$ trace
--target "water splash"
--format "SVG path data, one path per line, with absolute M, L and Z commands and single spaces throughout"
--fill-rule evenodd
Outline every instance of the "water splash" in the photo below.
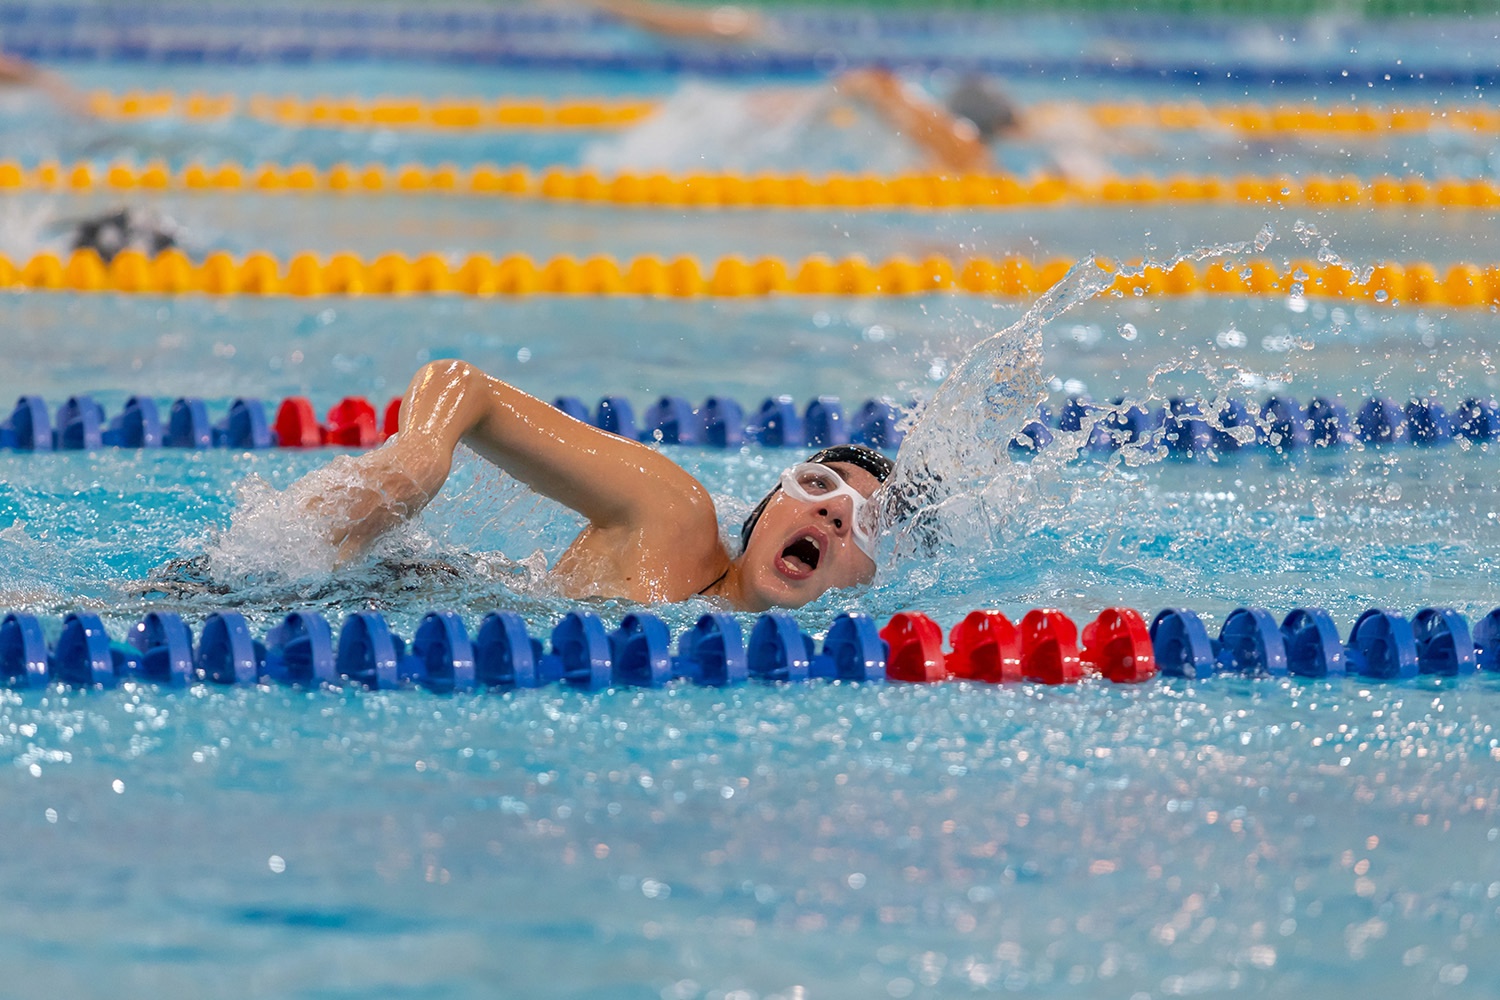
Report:
M 1047 398 L 1049 380 L 1044 370 L 1044 334 L 1048 325 L 1075 307 L 1098 297 L 1110 287 L 1118 275 L 1091 256 L 1080 260 L 1016 322 L 974 346 L 912 420 L 886 492 L 882 515 L 894 538 L 892 563 L 932 554 L 941 547 L 990 549 L 999 540 L 1022 533 L 1037 523 L 1036 516 L 1021 517 L 1027 503 L 1041 498 L 1040 485 L 1056 479 L 1056 469 L 1076 455 L 1107 410 L 1102 408 L 1062 445 L 1025 462 L 1014 460 L 1009 446 Z M 1275 229 L 1266 224 L 1251 240 L 1193 248 L 1161 264 L 1150 259 L 1117 273 L 1133 277 L 1152 265 L 1168 270 L 1180 262 L 1263 253 L 1275 239 Z M 1161 460 L 1166 452 L 1157 445 L 1133 448 L 1121 461 L 1132 466 Z

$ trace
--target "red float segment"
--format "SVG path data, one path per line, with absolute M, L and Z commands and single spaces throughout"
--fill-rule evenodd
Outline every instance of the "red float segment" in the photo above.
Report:
M 1083 672 L 1077 640 L 1078 632 L 1076 624 L 1060 611 L 1053 609 L 1038 609 L 1030 612 L 1024 617 L 1020 625 L 1022 653 L 1021 670 L 1024 679 L 1052 685 L 1074 683 L 1082 678 Z
M 399 418 L 402 400 L 399 396 L 392 399 L 385 409 L 382 429 L 385 440 L 395 436 L 399 429 Z
M 1084 668 L 1117 683 L 1137 683 L 1152 679 L 1158 672 L 1148 627 L 1139 612 L 1126 608 L 1108 608 L 1103 611 L 1097 620 L 1086 626 L 1083 632 L 1083 649 L 1080 655 Z
M 949 677 L 942 646 L 942 628 L 929 617 L 918 612 L 902 612 L 893 616 L 879 634 L 889 647 L 886 674 L 888 680 L 916 683 L 932 683 L 944 681 Z
M 947 658 L 947 667 L 952 677 L 992 683 L 1020 682 L 1023 678 L 1020 633 L 1005 615 L 997 611 L 978 610 L 971 613 L 951 630 L 949 639 L 951 650 Z
M 324 435 L 311 402 L 305 397 L 289 397 L 282 402 L 278 410 L 274 427 L 280 446 L 286 448 L 306 448 L 321 447 L 324 442 Z
M 376 447 L 382 440 L 377 424 L 376 412 L 372 404 L 363 397 L 345 397 L 329 410 L 324 437 L 326 444 L 338 446 L 364 448 Z

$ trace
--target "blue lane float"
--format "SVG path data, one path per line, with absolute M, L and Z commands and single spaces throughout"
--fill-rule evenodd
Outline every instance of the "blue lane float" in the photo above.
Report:
M 1018 631 L 999 611 L 976 612 L 1020 644 L 1008 654 L 1021 666 L 1045 655 L 1087 665 L 1087 670 L 973 671 L 962 664 L 968 617 L 951 631 L 953 650 L 945 664 L 940 627 L 919 613 L 901 612 L 882 630 L 868 615 L 849 613 L 834 618 L 820 644 L 784 612 L 759 615 L 747 635 L 732 614 L 705 614 L 675 637 L 659 616 L 632 612 L 613 631 L 590 610 L 571 611 L 542 639 L 532 636 L 520 616 L 499 610 L 486 616 L 472 635 L 457 612 L 437 609 L 423 616 L 409 642 L 373 610 L 351 614 L 337 631 L 318 613 L 296 610 L 257 639 L 243 614 L 228 609 L 206 618 L 195 641 L 191 628 L 174 612 L 151 612 L 128 629 L 124 642 L 113 642 L 95 612 L 72 612 L 54 629 L 28 614 L 12 612 L 0 620 L 0 685 L 23 690 L 49 687 L 110 688 L 129 682 L 162 685 L 345 687 L 385 690 L 420 688 L 440 694 L 534 689 L 556 684 L 585 691 L 635 687 L 660 688 L 676 683 L 721 687 L 747 683 L 974 681 L 992 683 L 1014 680 L 1066 685 L 1090 673 L 1121 683 L 1161 676 L 1201 682 L 1224 676 L 1334 682 L 1347 675 L 1364 683 L 1399 683 L 1421 678 L 1458 681 L 1476 674 L 1500 674 L 1500 608 L 1473 625 L 1454 608 L 1423 608 L 1410 620 L 1387 608 L 1364 611 L 1342 641 L 1329 614 L 1320 608 L 1294 608 L 1279 624 L 1265 608 L 1241 607 L 1227 615 L 1215 639 L 1195 611 L 1173 607 L 1157 613 L 1148 630 L 1136 611 L 1109 608 L 1083 630 L 1055 609 L 1031 611 Z M 1139 631 L 1140 644 L 1115 642 L 1129 631 L 1128 618 Z M 1113 661 L 1119 645 L 1131 662 L 1125 672 Z
M 1213 405 L 1203 401 L 1177 398 L 1149 409 L 1122 401 L 1103 405 L 1082 397 L 1070 397 L 1055 415 L 1044 409 L 1018 432 L 1009 446 L 1012 453 L 1022 458 L 1064 440 L 1084 455 L 1107 455 L 1125 447 L 1158 449 L 1174 459 L 1200 460 L 1219 458 L 1241 451 L 1290 456 L 1310 450 L 1403 445 L 1437 447 L 1459 440 L 1483 446 L 1500 437 L 1500 410 L 1493 398 L 1467 397 L 1453 409 L 1453 416 L 1440 401 L 1424 397 L 1401 405 L 1386 397 L 1366 398 L 1351 414 L 1339 398 L 1316 396 L 1304 407 L 1293 398 L 1279 395 L 1268 398 L 1256 412 L 1242 400 L 1232 399 Z

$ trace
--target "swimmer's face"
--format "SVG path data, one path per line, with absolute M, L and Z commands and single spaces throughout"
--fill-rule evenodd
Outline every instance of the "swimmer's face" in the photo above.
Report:
M 876 564 L 854 541 L 854 500 L 846 494 L 806 501 L 781 490 L 770 499 L 754 529 L 741 559 L 741 577 L 748 602 L 762 610 L 775 606 L 796 608 L 811 602 L 830 589 L 866 584 L 874 579 Z M 882 485 L 876 477 L 858 466 L 836 462 L 827 464 L 854 490 L 868 499 Z

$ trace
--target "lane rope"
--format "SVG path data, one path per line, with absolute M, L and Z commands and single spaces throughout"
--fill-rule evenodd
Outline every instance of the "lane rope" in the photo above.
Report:
M 19 263 L 0 255 L 0 289 L 84 293 L 326 296 L 459 294 L 472 296 L 575 295 L 643 295 L 661 297 L 749 297 L 782 294 L 877 296 L 968 293 L 1025 300 L 1055 285 L 1076 262 L 1065 258 L 1035 263 L 1023 257 L 951 259 L 933 254 L 919 261 L 897 255 L 875 264 L 858 255 L 837 260 L 819 254 L 798 260 L 728 256 L 708 263 L 684 255 L 668 260 L 646 254 L 623 263 L 603 254 L 581 260 L 565 254 L 541 262 L 521 253 L 497 260 L 478 253 L 456 262 L 433 252 L 411 258 L 392 252 L 368 261 L 351 253 L 335 253 L 324 259 L 307 250 L 284 261 L 260 251 L 240 259 L 218 250 L 197 263 L 175 247 L 151 257 L 135 249 L 122 250 L 108 264 L 90 247 L 63 257 L 46 251 Z M 1294 260 L 1284 269 L 1265 259 L 1221 260 L 1180 261 L 1168 268 L 1152 264 L 1133 274 L 1121 272 L 1104 294 L 1143 296 L 1233 295 L 1242 296 L 1299 295 L 1378 304 L 1490 308 L 1500 305 L 1500 264 L 1455 263 L 1442 268 L 1428 261 L 1384 262 L 1357 271 L 1341 263 Z
M 1397 176 L 1226 176 L 1112 177 L 1092 184 L 1055 177 L 1022 178 L 1008 174 L 934 175 L 775 175 L 624 173 L 608 175 L 554 166 L 537 175 L 522 167 L 405 164 L 399 166 L 341 163 L 322 170 L 310 164 L 190 163 L 176 171 L 160 161 L 143 164 L 45 161 L 29 168 L 14 160 L 0 160 L 0 192 L 33 190 L 54 193 L 113 191 L 375 196 L 497 196 L 581 203 L 682 209 L 875 210 L 1004 209 L 1117 204 L 1197 204 L 1304 205 L 1317 208 L 1442 208 L 1500 209 L 1500 181 L 1483 178 Z
M 90 111 L 101 119 L 128 120 L 171 117 L 215 121 L 241 116 L 286 127 L 393 128 L 460 130 L 570 128 L 615 128 L 639 121 L 660 107 L 660 101 L 640 99 L 580 98 L 551 101 L 524 98 L 426 97 L 419 95 L 388 97 L 211 94 L 135 90 L 119 93 L 100 90 L 89 94 Z M 1041 116 L 1085 113 L 1095 125 L 1110 129 L 1190 130 L 1228 128 L 1251 132 L 1367 134 L 1373 136 L 1397 132 L 1425 132 L 1433 129 L 1489 135 L 1500 131 L 1500 109 L 1477 105 L 1387 107 L 1355 104 L 1284 103 L 1126 102 L 1092 103 L 1041 101 L 1029 107 Z
M 1500 672 L 1500 608 L 1473 624 L 1453 608 L 1424 607 L 1411 619 L 1381 607 L 1364 611 L 1342 641 L 1329 613 L 1319 608 L 1295 608 L 1280 623 L 1262 607 L 1240 607 L 1227 616 L 1216 640 L 1193 610 L 1169 607 L 1147 621 L 1134 609 L 1112 606 L 1082 628 L 1058 609 L 1031 609 L 1017 624 L 996 610 L 975 610 L 951 628 L 945 651 L 941 626 L 921 612 L 900 612 L 881 627 L 865 613 L 840 614 L 830 625 L 819 646 L 788 614 L 758 615 L 746 638 L 739 621 L 730 614 L 705 614 L 675 638 L 661 618 L 646 612 L 629 613 L 613 631 L 591 610 L 572 611 L 550 630 L 546 647 L 514 612 L 491 612 L 472 636 L 458 613 L 440 609 L 425 614 L 408 643 L 374 610 L 347 616 L 338 632 L 318 612 L 294 611 L 258 639 L 243 614 L 229 609 L 209 615 L 196 636 L 176 612 L 152 611 L 129 628 L 123 642 L 112 639 L 96 612 L 68 613 L 52 641 L 37 617 L 13 611 L 0 620 L 0 684 L 22 689 L 111 688 L 132 682 L 165 686 L 286 684 L 307 687 L 422 688 L 441 693 L 527 689 L 559 684 L 585 691 L 637 687 L 661 688 L 679 681 L 708 686 L 814 681 L 938 683 L 950 681 L 1071 685 L 1093 676 L 1112 683 L 1143 683 L 1158 676 L 1206 681 L 1217 675 L 1329 682 L 1347 676 L 1363 682 L 1411 682 L 1421 678 L 1461 679 Z
M 179 117 L 191 120 L 217 121 L 240 116 L 285 127 L 392 128 L 455 130 L 613 128 L 636 122 L 656 109 L 658 102 L 645 100 L 582 99 L 555 101 L 514 98 L 425 98 L 417 96 L 389 98 L 346 98 L 257 95 L 241 98 L 231 94 L 152 92 L 133 91 L 119 94 L 96 90 L 89 95 L 89 110 L 100 119 L 121 120 Z
M 1164 404 L 1100 404 L 1083 397 L 1070 397 L 1055 411 L 1046 406 L 1011 440 L 1011 453 L 1023 456 L 1049 446 L 1066 434 L 1082 454 L 1107 454 L 1128 446 L 1185 458 L 1213 457 L 1255 451 L 1286 455 L 1309 449 L 1395 444 L 1436 446 L 1455 441 L 1484 445 L 1500 438 L 1500 407 L 1493 396 L 1469 396 L 1451 408 L 1433 395 L 1402 403 L 1377 395 L 1347 405 L 1337 396 L 1316 396 L 1305 405 L 1282 393 L 1261 401 L 1172 398 Z M 344 396 L 320 419 L 311 400 L 298 395 L 271 406 L 256 397 L 236 398 L 216 421 L 203 398 L 181 396 L 164 407 L 156 397 L 134 394 L 112 418 L 89 394 L 72 395 L 53 412 L 41 396 L 23 395 L 0 425 L 0 448 L 31 452 L 136 448 L 233 449 L 375 447 L 397 433 L 401 398 L 391 399 L 381 410 L 363 396 Z M 731 397 L 717 394 L 696 405 L 682 396 L 664 395 L 642 410 L 620 395 L 602 397 L 592 410 L 576 396 L 557 396 L 552 405 L 578 420 L 615 434 L 649 443 L 716 448 L 769 447 L 821 448 L 853 442 L 892 452 L 900 447 L 912 406 L 873 397 L 847 413 L 838 397 L 821 394 L 800 407 L 790 395 L 768 396 L 756 408 L 747 408 Z

